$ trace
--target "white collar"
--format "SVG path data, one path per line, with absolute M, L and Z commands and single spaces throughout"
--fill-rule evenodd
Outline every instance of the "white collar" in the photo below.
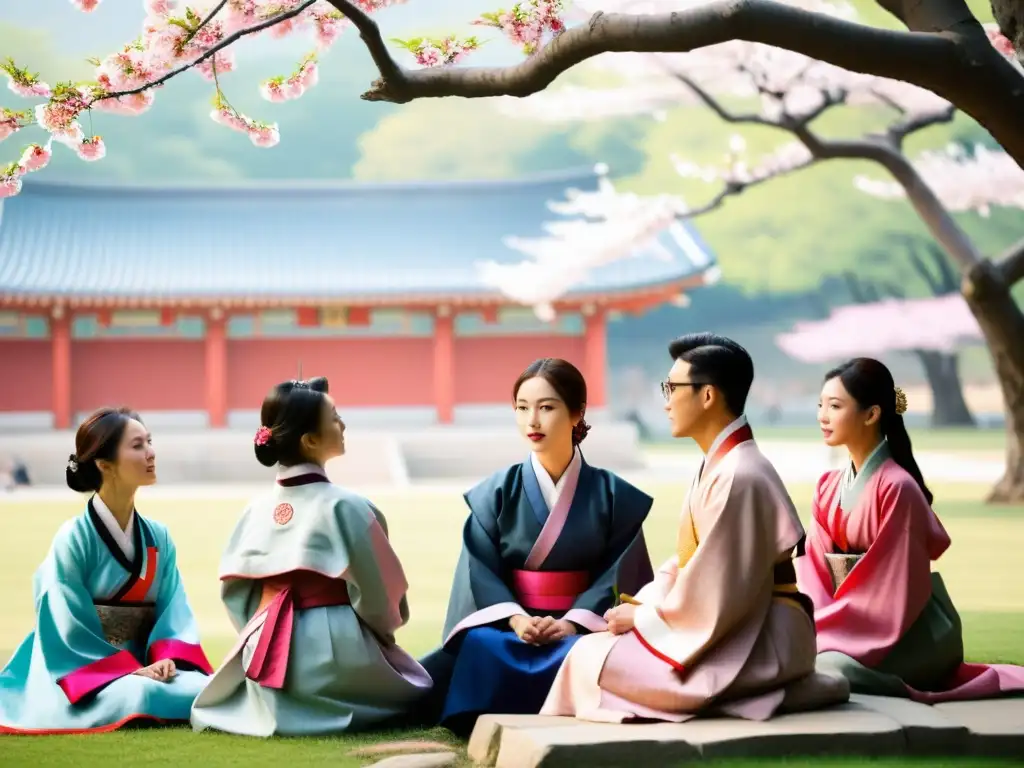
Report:
M 126 528 L 122 530 L 112 512 L 102 500 L 98 494 L 94 494 L 92 498 L 93 507 L 100 519 L 129 561 L 134 560 L 135 553 L 134 538 L 135 513 L 133 509 Z
M 713 456 L 715 452 L 728 437 L 747 424 L 747 419 L 745 415 L 741 415 L 733 421 L 722 430 L 712 443 L 706 455 L 709 457 Z
M 308 474 L 318 474 L 326 479 L 327 475 L 324 469 L 318 465 L 311 463 L 304 463 L 285 468 L 280 468 L 277 473 L 276 479 L 287 479 Z
M 540 462 L 536 453 L 531 453 L 531 463 L 543 497 L 549 511 L 553 509 L 559 498 L 570 476 L 579 473 L 582 462 L 582 458 L 578 448 L 574 447 L 573 457 L 556 484 Z

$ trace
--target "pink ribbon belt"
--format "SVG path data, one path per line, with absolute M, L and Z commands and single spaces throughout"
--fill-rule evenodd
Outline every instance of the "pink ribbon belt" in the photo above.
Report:
M 514 570 L 513 575 L 513 588 L 520 605 L 528 610 L 545 611 L 565 611 L 570 609 L 578 596 L 591 585 L 588 571 L 544 571 Z
M 344 582 L 314 574 L 303 573 L 288 581 L 269 581 L 264 583 L 261 608 L 266 604 L 266 617 L 255 651 L 246 671 L 246 676 L 264 687 L 279 689 L 283 688 L 290 651 L 295 611 L 313 608 L 351 604 Z

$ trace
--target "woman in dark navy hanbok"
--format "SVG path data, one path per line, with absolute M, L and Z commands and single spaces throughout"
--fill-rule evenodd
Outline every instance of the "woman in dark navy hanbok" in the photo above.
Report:
M 512 395 L 519 429 L 533 450 L 525 461 L 494 473 L 464 494 L 470 513 L 463 531 L 463 546 L 454 576 L 441 647 L 421 661 L 434 679 L 434 692 L 425 718 L 459 733 L 468 733 L 480 713 L 538 713 L 565 655 L 581 634 L 606 630 L 603 614 L 615 604 L 617 590 L 632 593 L 654 578 L 642 530 L 653 499 L 611 472 L 587 465 L 579 448 L 590 427 L 585 423 L 586 383 L 578 370 L 565 360 L 546 358 L 533 362 L 516 381 Z

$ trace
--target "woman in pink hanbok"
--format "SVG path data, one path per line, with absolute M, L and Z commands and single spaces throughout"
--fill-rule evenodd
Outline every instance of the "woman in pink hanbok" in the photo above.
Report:
M 890 371 L 878 360 L 858 357 L 827 373 L 821 394 L 818 419 L 827 445 L 847 448 L 851 462 L 843 469 L 826 472 L 817 483 L 805 557 L 796 559 L 799 589 L 814 601 L 819 671 L 848 678 L 853 692 L 909 698 L 927 703 L 984 698 L 1024 692 L 1024 667 L 964 663 L 961 621 L 939 574 L 931 572 L 931 562 L 938 559 L 950 545 L 950 539 L 931 507 L 932 496 L 915 461 L 902 415 L 907 407 L 905 394 L 895 385 Z

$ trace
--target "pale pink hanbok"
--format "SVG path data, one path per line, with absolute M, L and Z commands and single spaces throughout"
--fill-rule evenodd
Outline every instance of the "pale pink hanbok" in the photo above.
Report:
M 1024 667 L 1002 664 L 992 665 L 965 663 L 961 621 L 940 575 L 931 571 L 931 564 L 950 547 L 950 539 L 915 480 L 892 457 L 884 440 L 865 462 L 859 474 L 851 466 L 824 474 L 816 486 L 806 556 L 797 563 L 799 587 L 814 601 L 819 653 L 818 670 L 847 678 L 854 692 L 904 697 L 927 703 L 985 698 L 1024 692 Z
M 637 718 L 679 722 L 709 712 L 765 720 L 779 710 L 807 709 L 848 700 L 849 688 L 844 681 L 815 674 L 815 635 L 810 601 L 797 592 L 791 557 L 801 548 L 805 533 L 781 479 L 757 446 L 745 418 L 739 418 L 716 439 L 690 489 L 680 521 L 676 555 L 663 565 L 653 581 L 631 599 L 638 603 L 633 631 L 619 635 L 602 632 L 580 638 L 564 661 L 541 713 L 612 723 Z

